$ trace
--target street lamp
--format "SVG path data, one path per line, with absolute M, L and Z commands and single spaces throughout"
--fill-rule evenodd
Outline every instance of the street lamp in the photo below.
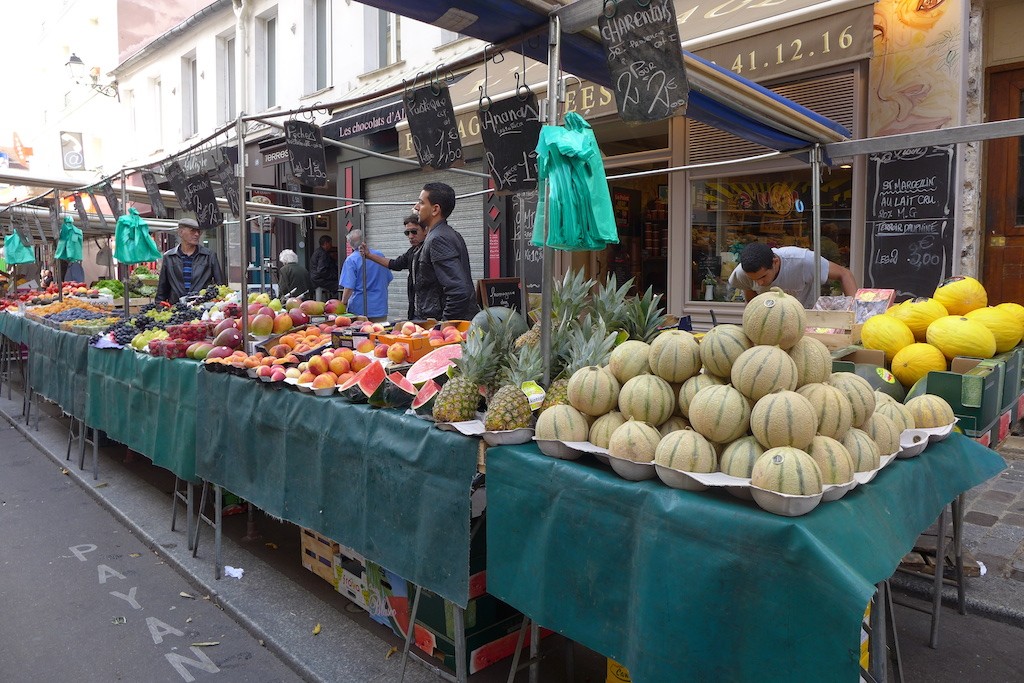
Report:
M 109 97 L 116 97 L 120 101 L 118 86 L 118 82 L 114 80 L 109 84 L 105 85 L 98 82 L 99 76 L 99 67 L 94 67 L 89 71 L 90 81 L 83 81 L 83 78 L 85 66 L 83 61 L 74 53 L 72 53 L 65 65 L 73 81 L 78 85 L 86 85 L 102 95 Z

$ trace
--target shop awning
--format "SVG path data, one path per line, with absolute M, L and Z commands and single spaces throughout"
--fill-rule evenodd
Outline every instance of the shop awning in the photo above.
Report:
M 818 143 L 834 143 L 850 138 L 852 134 L 842 126 L 727 70 L 684 51 L 691 91 L 686 115 L 749 141 L 780 151 L 793 151 Z M 550 19 L 541 7 L 549 4 L 553 10 L 563 3 L 504 0 L 418 0 L 414 3 L 403 0 L 362 0 L 368 5 L 496 44 L 505 43 L 512 49 L 542 61 L 547 59 L 546 28 Z M 562 69 L 583 79 L 607 86 L 610 80 L 602 47 L 588 32 L 562 34 Z M 596 7 L 595 13 L 583 15 L 596 18 L 601 3 L 590 0 L 580 0 L 572 5 L 584 12 Z M 574 20 L 580 29 L 586 24 Z

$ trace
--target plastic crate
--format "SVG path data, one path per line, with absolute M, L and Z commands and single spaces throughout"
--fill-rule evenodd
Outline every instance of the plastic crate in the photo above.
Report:
M 339 544 L 311 529 L 305 528 L 300 528 L 302 566 L 322 578 L 336 588 L 338 583 L 334 568 L 334 558 L 340 548 Z

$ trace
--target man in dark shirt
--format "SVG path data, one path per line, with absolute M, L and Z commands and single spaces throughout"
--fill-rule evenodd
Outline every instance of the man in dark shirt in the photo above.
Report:
M 419 218 L 415 213 L 404 219 L 404 234 L 408 238 L 410 246 L 406 252 L 397 258 L 391 259 L 376 255 L 368 249 L 365 240 L 360 246 L 360 251 L 364 257 L 394 271 L 403 270 L 410 270 L 407 282 L 408 306 L 408 320 L 416 320 L 415 301 L 416 281 L 414 264 L 427 233 L 419 223 Z
M 319 248 L 313 253 L 310 263 L 310 278 L 317 289 L 316 294 L 316 299 L 321 301 L 335 297 L 338 290 L 338 279 L 339 275 L 338 264 L 333 252 L 333 242 L 330 236 L 324 234 L 319 241 Z
M 178 230 L 179 245 L 163 253 L 156 295 L 157 301 L 165 301 L 172 304 L 184 296 L 198 293 L 210 284 L 226 284 L 218 259 L 213 252 L 199 244 L 201 233 L 196 220 L 191 218 L 183 218 L 178 221 Z
M 468 251 L 464 238 L 446 221 L 456 205 L 455 192 L 451 186 L 438 182 L 431 182 L 424 185 L 413 210 L 419 217 L 420 223 L 426 230 L 426 237 L 414 264 L 416 283 L 416 315 L 419 319 L 434 318 L 440 320 L 469 320 L 479 311 L 471 272 Z

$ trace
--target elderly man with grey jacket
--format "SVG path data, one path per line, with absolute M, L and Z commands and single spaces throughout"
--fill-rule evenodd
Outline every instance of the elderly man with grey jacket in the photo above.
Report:
M 173 304 L 185 296 L 195 294 L 212 284 L 226 284 L 218 259 L 213 252 L 200 244 L 201 231 L 196 220 L 191 218 L 183 218 L 178 221 L 178 231 L 179 245 L 163 253 L 156 295 L 157 301 Z

